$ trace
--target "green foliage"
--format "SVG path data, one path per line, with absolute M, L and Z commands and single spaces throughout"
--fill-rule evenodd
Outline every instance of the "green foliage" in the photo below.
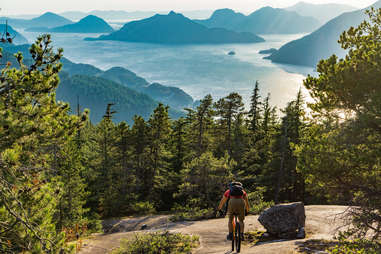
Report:
M 61 68 L 59 63 L 62 53 L 61 49 L 56 53 L 52 51 L 50 36 L 45 35 L 38 38 L 36 43 L 31 46 L 30 53 L 34 62 L 28 67 L 23 64 L 21 54 L 15 55 L 20 67 L 19 69 L 5 68 L 1 71 L 0 80 L 0 184 L 1 191 L 0 200 L 0 215 L 1 219 L 0 234 L 0 247 L 3 252 L 22 252 L 43 253 L 50 252 L 54 253 L 60 251 L 64 245 L 64 235 L 54 218 L 59 202 L 57 195 L 54 175 L 61 169 L 51 160 L 54 155 L 55 147 L 61 149 L 67 146 L 79 124 L 80 120 L 77 116 L 69 116 L 68 112 L 69 108 L 67 104 L 55 102 L 55 90 L 59 82 L 58 73 Z M 76 216 L 80 216 L 81 210 L 75 212 Z
M 146 215 L 155 213 L 155 209 L 153 204 L 147 201 L 143 202 L 137 202 L 133 204 L 132 203 L 131 211 L 135 214 L 142 215 Z
M 187 202 L 186 206 L 181 205 L 177 204 L 170 210 L 174 212 L 174 215 L 169 219 L 172 221 L 193 221 L 207 219 L 216 218 L 215 209 L 211 208 L 205 208 L 203 209 L 199 207 L 200 201 L 201 200 L 195 199 L 191 199 L 191 200 Z
M 247 192 L 249 202 L 251 207 L 249 213 L 252 214 L 259 214 L 266 209 L 274 205 L 274 202 L 270 201 L 264 201 L 264 194 L 266 190 L 264 187 L 257 187 L 256 191 L 248 193 Z
M 174 196 L 187 203 L 192 202 L 193 207 L 198 207 L 204 209 L 215 207 L 226 187 L 227 183 L 231 182 L 232 178 L 231 171 L 235 164 L 227 155 L 219 159 L 215 158 L 209 151 L 196 158 L 187 164 L 182 172 L 183 178 L 182 184 L 179 187 L 179 192 Z
M 365 21 L 355 28 L 351 28 L 340 36 L 341 47 L 349 51 L 345 59 L 338 60 L 336 56 L 321 61 L 317 68 L 319 77 L 307 77 L 305 84 L 317 102 L 310 106 L 316 115 L 314 123 L 304 135 L 302 145 L 296 150 L 299 161 L 298 167 L 306 176 L 314 192 L 320 192 L 329 200 L 340 203 L 353 205 L 354 207 L 348 211 L 353 227 L 347 232 L 351 235 L 361 238 L 371 236 L 375 239 L 379 238 L 381 221 L 380 216 L 381 201 L 378 197 L 381 192 L 380 184 L 381 178 L 380 154 L 381 148 L 381 106 L 381 88 L 379 83 L 381 60 L 381 42 L 380 38 L 381 24 L 381 9 L 368 11 L 370 21 Z
M 196 248 L 199 244 L 199 236 L 183 235 L 179 233 L 159 232 L 154 233 L 142 234 L 136 234 L 133 239 L 126 239 L 121 242 L 121 248 L 116 250 L 111 253 L 116 254 L 134 254 L 145 253 L 150 254 L 165 253 L 188 254 L 192 253 L 192 249 Z
M 381 252 L 381 244 L 379 243 L 372 242 L 365 239 L 364 239 L 353 241 L 349 241 L 341 240 L 339 243 L 333 247 L 329 247 L 328 249 L 328 253 L 333 254 L 376 254 Z

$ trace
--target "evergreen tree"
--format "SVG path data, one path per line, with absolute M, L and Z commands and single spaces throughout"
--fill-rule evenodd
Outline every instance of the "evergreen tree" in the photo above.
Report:
M 309 90 L 316 102 L 311 106 L 316 120 L 304 137 L 304 141 L 298 154 L 300 157 L 299 166 L 312 184 L 308 187 L 316 193 L 324 193 L 325 198 L 345 204 L 353 205 L 349 212 L 353 227 L 348 233 L 357 237 L 373 236 L 373 240 L 379 238 L 381 231 L 381 206 L 380 193 L 381 169 L 380 165 L 381 151 L 381 88 L 380 83 L 381 67 L 381 9 L 371 9 L 368 13 L 369 19 L 363 22 L 357 27 L 352 27 L 341 35 L 339 42 L 343 48 L 348 52 L 345 58 L 340 60 L 334 55 L 318 64 L 317 69 L 319 73 L 318 77 L 309 76 L 305 81 L 305 85 Z
M 297 159 L 293 152 L 293 146 L 298 145 L 300 142 L 301 134 L 300 136 L 301 129 L 305 127 L 303 101 L 301 90 L 298 90 L 297 97 L 294 101 L 290 102 L 284 111 L 285 115 L 282 119 L 281 130 L 278 139 L 277 152 L 279 157 L 277 166 L 275 194 L 274 200 L 277 204 L 280 200 L 297 201 L 304 201 L 304 178 L 297 170 Z
M 170 123 L 168 113 L 168 107 L 160 103 L 155 110 L 148 121 L 149 141 L 148 148 L 149 146 L 149 172 L 146 176 L 148 185 L 144 187 L 148 188 L 150 199 L 156 203 L 156 207 L 163 209 L 167 204 L 164 203 L 167 197 L 168 193 L 163 192 L 169 184 L 168 181 L 169 161 L 171 156 L 169 151 L 168 142 L 170 135 Z
M 251 97 L 251 101 L 250 108 L 248 116 L 249 116 L 250 126 L 250 130 L 252 131 L 253 135 L 254 135 L 258 134 L 256 133 L 258 128 L 260 117 L 260 104 L 261 106 L 259 91 L 259 83 L 260 82 L 256 81 L 252 96 Z
M 208 152 L 196 158 L 186 165 L 186 166 L 182 172 L 183 182 L 179 188 L 179 192 L 176 196 L 185 202 L 185 204 L 191 204 L 194 206 L 201 208 L 206 208 L 215 207 L 221 197 L 221 193 L 225 191 L 227 185 L 232 179 L 232 172 L 235 162 L 229 159 L 227 155 L 219 159 L 215 158 L 212 153 Z
M 200 101 L 200 105 L 197 108 L 197 110 L 187 109 L 188 111 L 187 117 L 187 121 L 191 123 L 190 134 L 189 138 L 194 148 L 197 152 L 197 156 L 199 156 L 203 153 L 208 149 L 211 142 L 209 137 L 208 132 L 213 126 L 213 118 L 214 114 L 213 105 L 213 100 L 211 95 L 207 95 Z
M 219 126 L 221 133 L 218 134 L 222 136 L 224 140 L 223 142 L 219 144 L 218 155 L 223 157 L 224 151 L 228 150 L 229 156 L 231 156 L 233 152 L 232 149 L 232 134 L 234 121 L 235 121 L 239 114 L 243 112 L 243 106 L 242 97 L 237 93 L 232 92 L 226 97 L 222 98 L 216 102 L 214 106 L 216 109 L 217 116 L 219 117 Z
M 55 97 L 55 89 L 59 82 L 58 73 L 61 68 L 59 61 L 62 55 L 61 49 L 56 53 L 52 51 L 50 35 L 45 35 L 38 38 L 30 49 L 32 63 L 29 68 L 23 64 L 23 56 L 19 53 L 15 55 L 19 65 L 19 69 L 7 67 L 2 70 L 0 76 L 0 216 L 0 248 L 2 253 L 18 253 L 22 252 L 43 253 L 54 253 L 60 251 L 63 246 L 63 235 L 53 219 L 56 208 L 56 186 L 52 183 L 51 160 L 51 154 L 49 148 L 53 142 L 65 146 L 76 131 L 77 116 L 68 116 L 69 106 L 64 103 L 57 103 Z

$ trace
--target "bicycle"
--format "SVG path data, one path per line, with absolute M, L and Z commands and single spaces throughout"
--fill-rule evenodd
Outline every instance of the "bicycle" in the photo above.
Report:
M 238 221 L 238 215 L 234 213 L 233 216 L 234 216 L 233 221 L 233 228 L 232 245 L 232 250 L 233 252 L 235 248 L 236 250 L 236 252 L 239 253 L 241 248 L 241 235 L 240 224 Z

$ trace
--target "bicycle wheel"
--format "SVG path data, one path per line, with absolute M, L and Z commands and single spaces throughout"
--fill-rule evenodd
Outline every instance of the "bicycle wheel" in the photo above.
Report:
M 236 226 L 234 220 L 233 221 L 233 228 L 232 243 L 232 251 L 234 251 L 235 241 L 235 236 Z
M 237 235 L 235 243 L 236 245 L 236 250 L 238 254 L 240 252 L 241 244 L 241 233 L 240 226 L 239 222 L 236 222 L 236 233 Z

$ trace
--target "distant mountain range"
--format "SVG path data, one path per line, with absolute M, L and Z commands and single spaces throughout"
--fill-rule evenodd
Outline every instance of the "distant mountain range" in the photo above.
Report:
M 315 4 L 303 2 L 300 2 L 290 7 L 284 9 L 290 11 L 294 11 L 303 16 L 309 16 L 313 17 L 318 20 L 322 24 L 324 24 L 330 20 L 340 15 L 345 12 L 348 12 L 355 11 L 357 8 L 347 5 L 341 4 L 336 4 L 332 3 L 328 4 Z
M 278 9 L 270 7 L 264 7 L 254 12 L 247 16 L 241 13 L 235 12 L 230 9 L 224 9 L 216 10 L 209 19 L 203 20 L 196 20 L 194 21 L 210 28 L 223 28 L 239 32 L 250 32 L 256 34 L 280 34 L 301 33 L 310 32 L 318 28 L 320 24 L 319 21 L 312 17 L 308 17 L 302 16 L 295 12 L 288 11 L 283 9 Z
M 105 21 L 102 19 L 98 17 L 93 15 L 90 15 L 85 17 L 79 21 L 75 23 L 57 27 L 52 28 L 42 27 L 33 27 L 26 29 L 27 31 L 40 32 L 64 33 L 110 33 L 114 31 L 112 27 Z
M 73 23 L 72 21 L 63 17 L 58 15 L 51 12 L 47 12 L 42 15 L 38 17 L 31 19 L 19 19 L 4 17 L 0 17 L 0 23 L 4 23 L 6 19 L 10 25 L 16 28 L 22 28 L 41 27 L 45 27 L 49 28 L 71 24 Z
M 99 17 L 108 21 L 137 20 L 147 18 L 152 16 L 156 14 L 165 14 L 169 12 L 163 11 L 156 12 L 154 11 L 134 11 L 130 12 L 117 10 L 112 10 L 108 11 L 102 10 L 94 10 L 90 12 L 70 11 L 61 13 L 59 14 L 71 20 L 79 20 L 86 16 L 90 15 L 94 15 Z M 200 19 L 205 18 L 211 15 L 212 10 L 194 10 L 190 11 L 182 11 L 183 15 L 195 19 Z
M 10 34 L 10 37 L 13 38 L 13 43 L 16 44 L 24 44 L 28 43 L 27 39 L 22 35 L 18 32 L 11 27 L 13 26 L 9 26 L 9 24 L 7 28 L 5 24 L 0 24 L 0 35 L 4 35 L 4 39 L 5 38 L 5 34 L 6 30 L 7 29 L 9 34 Z M 0 43 L 0 47 L 4 47 L 1 45 L 4 43 Z
M 150 84 L 145 79 L 138 76 L 134 73 L 124 68 L 116 67 L 103 71 L 89 64 L 76 64 L 65 58 L 62 58 L 63 68 L 60 74 L 61 82 L 57 91 L 57 99 L 69 102 L 73 109 L 77 102 L 78 96 L 82 108 L 89 108 L 91 112 L 90 116 L 92 121 L 96 122 L 100 121 L 106 109 L 107 103 L 116 103 L 114 109 L 118 112 L 115 116 L 115 121 L 123 121 L 132 122 L 132 118 L 135 114 L 140 115 L 147 119 L 157 105 L 159 101 L 171 107 L 169 113 L 174 119 L 184 115 L 183 110 L 186 107 L 193 107 L 193 98 L 179 88 L 166 86 L 156 83 Z M 12 64 L 17 67 L 17 63 L 12 54 L 21 51 L 25 57 L 24 63 L 31 63 L 28 51 L 29 45 L 14 46 L 8 45 L 4 45 L 4 53 Z M 4 58 L 1 58 L 0 63 L 4 64 Z
M 222 28 L 208 28 L 191 20 L 180 14 L 171 11 L 168 15 L 163 15 L 157 14 L 149 18 L 137 21 L 133 21 L 126 24 L 119 30 L 108 35 L 103 35 L 97 38 L 87 38 L 87 40 L 112 40 L 136 42 L 171 44 L 185 44 L 230 43 L 246 43 L 263 42 L 264 39 L 251 33 L 238 33 Z
M 271 60 L 274 62 L 299 65 L 315 66 L 321 59 L 325 59 L 334 54 L 338 55 L 340 57 L 344 56 L 345 52 L 337 42 L 343 31 L 347 30 L 352 26 L 357 26 L 367 17 L 364 10 L 359 10 L 357 11 L 345 13 L 333 19 L 314 32 L 300 39 L 292 41 L 284 45 L 276 52 L 266 58 Z M 372 5 L 374 8 L 381 8 L 381 0 Z

